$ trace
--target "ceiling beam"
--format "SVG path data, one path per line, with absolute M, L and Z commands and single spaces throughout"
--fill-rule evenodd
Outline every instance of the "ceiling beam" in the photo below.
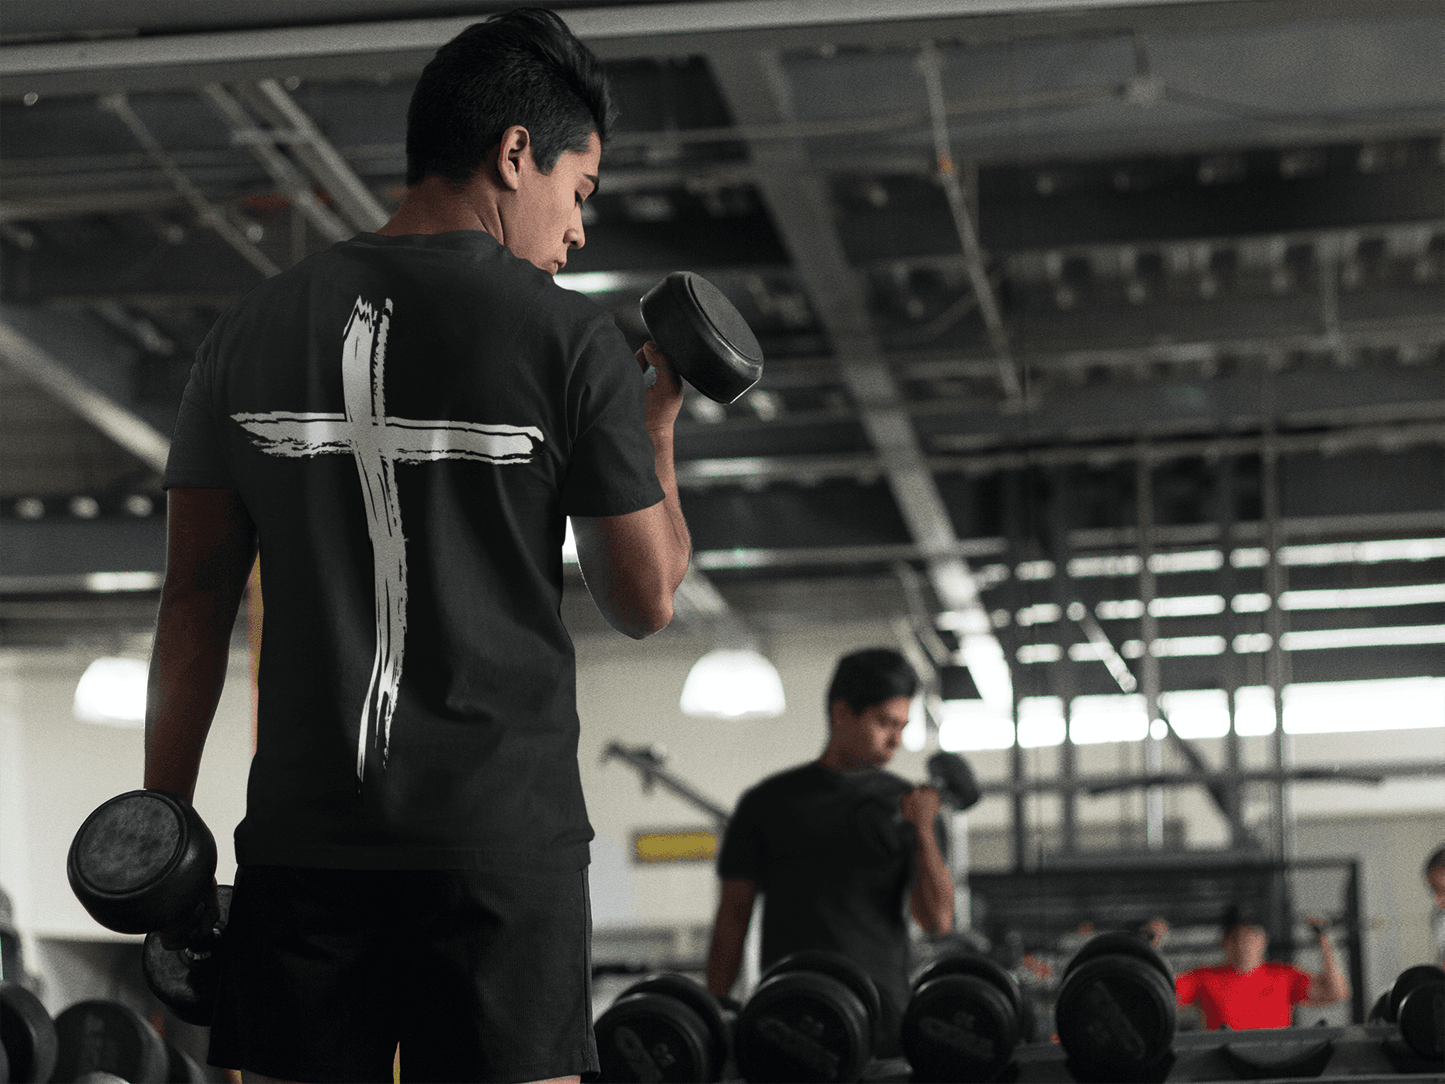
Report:
M 319 234 L 331 242 L 346 240 L 355 232 L 322 202 L 290 159 L 278 147 L 278 133 L 260 127 L 242 105 L 220 83 L 210 83 L 202 87 L 201 94 L 230 131 L 233 142 L 243 143 L 276 183 L 279 188 Z
M 979 476 L 1034 467 L 1082 465 L 1098 468 L 1136 461 L 1159 463 L 1185 458 L 1257 455 L 1269 448 L 1279 454 L 1323 453 L 1332 454 L 1355 450 L 1396 449 L 1421 445 L 1445 445 L 1445 421 L 1362 426 L 1310 433 L 1221 437 L 1079 446 L 1065 445 L 964 455 L 927 455 L 921 457 L 931 472 L 956 472 Z M 825 479 L 876 476 L 887 471 L 882 455 L 864 453 L 827 456 L 782 456 L 696 459 L 677 463 L 678 486 L 692 490 L 720 485 L 765 482 L 815 482 Z
M 800 142 L 772 141 L 749 146 L 759 191 L 833 347 L 833 351 L 902 516 L 925 558 L 928 578 L 941 607 L 958 615 L 954 622 L 962 628 L 959 661 L 968 665 L 985 700 L 1012 708 L 1012 686 L 1007 661 L 993 632 L 966 561 L 957 552 L 958 538 L 918 442 L 901 393 L 870 324 L 868 298 L 860 277 L 849 265 L 835 225 L 826 182 L 812 167 Z M 734 119 L 744 125 L 792 119 L 791 92 L 776 51 L 754 50 L 717 53 L 710 58 L 718 85 Z
M 322 132 L 318 125 L 275 79 L 264 79 L 243 89 L 244 96 L 274 127 L 287 133 L 290 147 L 297 158 L 325 188 L 355 231 L 369 232 L 380 228 L 391 217 L 346 159 Z
M 228 218 L 223 210 L 210 201 L 187 176 L 133 109 L 126 94 L 118 92 L 102 96 L 99 102 L 100 108 L 115 115 L 130 132 L 175 189 L 192 208 L 200 222 L 214 230 L 239 254 L 258 271 L 268 277 L 278 274 L 281 268 Z
M 713 48 L 772 46 L 787 49 L 832 45 L 895 46 L 967 32 L 972 41 L 1003 41 L 1019 37 L 1129 30 L 1159 31 L 1432 13 L 1437 7 L 1428 0 L 1316 0 L 1306 6 L 1292 0 L 944 0 L 723 0 L 709 3 L 649 4 L 565 10 L 567 22 L 604 59 L 684 55 Z M 205 82 L 245 82 L 282 74 L 335 79 L 419 72 L 438 47 L 476 20 L 460 17 L 182 34 L 150 34 L 129 38 L 0 46 L 0 97 L 19 98 L 27 93 L 72 95 L 130 89 L 188 89 Z
M 41 387 L 54 398 L 159 474 L 164 471 L 169 451 L 168 437 L 117 394 L 110 394 L 55 353 L 49 351 L 18 325 L 13 312 L 0 311 L 0 360 Z M 114 367 L 103 364 L 100 369 L 113 371 Z

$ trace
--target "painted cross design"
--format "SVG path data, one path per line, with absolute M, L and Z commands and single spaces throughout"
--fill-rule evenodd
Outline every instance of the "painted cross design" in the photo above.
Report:
M 527 463 L 544 436 L 537 427 L 445 421 L 421 421 L 387 416 L 384 409 L 384 361 L 393 302 L 387 299 L 380 312 L 358 296 L 345 328 L 341 363 L 344 413 L 239 413 L 231 416 L 251 435 L 252 442 L 266 454 L 295 458 L 347 453 L 354 457 L 363 493 L 374 560 L 375 653 L 367 695 L 361 712 L 357 757 L 358 780 L 363 779 L 369 739 L 380 746 L 384 769 L 402 671 L 407 599 L 407 559 L 394 471 L 395 464 L 457 459 L 503 464 Z

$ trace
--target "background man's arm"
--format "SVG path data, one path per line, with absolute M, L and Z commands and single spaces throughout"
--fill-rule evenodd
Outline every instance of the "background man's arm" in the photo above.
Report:
M 757 885 L 749 879 L 728 878 L 721 881 L 721 895 L 706 967 L 706 984 L 709 991 L 717 995 L 727 995 L 736 981 L 741 963 L 745 940 L 753 908 Z
M 671 620 L 673 596 L 687 570 L 691 547 L 690 536 L 680 507 L 673 461 L 673 427 L 682 402 L 682 385 L 654 344 L 649 342 L 637 355 L 640 364 L 651 364 L 659 371 L 656 383 L 647 392 L 647 427 L 654 449 L 654 466 L 665 497 L 660 503 L 633 513 L 609 517 L 572 517 L 572 521 L 583 577 L 600 612 L 615 629 L 638 640 L 663 628 Z
M 168 492 L 167 564 L 148 679 L 144 786 L 192 800 L 205 740 L 225 681 L 231 634 L 242 594 L 257 550 L 255 527 L 238 493 L 234 490 L 176 488 Z
M 1315 926 L 1322 955 L 1323 966 L 1321 972 L 1312 976 L 1307 999 L 1304 1004 L 1310 1006 L 1321 1006 L 1339 1003 L 1349 998 L 1351 991 L 1348 981 L 1338 966 L 1329 937 L 1322 924 Z
M 940 850 L 933 825 L 941 807 L 940 795 L 934 787 L 916 787 L 902 797 L 901 806 L 902 815 L 914 826 L 916 841 L 916 869 L 909 897 L 911 915 L 925 931 L 935 934 L 945 933 L 952 928 L 955 902 L 952 879 Z

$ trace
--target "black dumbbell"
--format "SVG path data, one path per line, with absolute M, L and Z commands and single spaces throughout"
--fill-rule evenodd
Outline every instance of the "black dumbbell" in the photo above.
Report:
M 87 1077 L 96 1081 L 94 1074 L 106 1074 L 132 1084 L 166 1084 L 169 1078 L 170 1058 L 166 1043 L 140 1014 L 128 1006 L 117 1002 L 97 999 L 78 1002 L 65 1010 L 54 1020 L 59 1042 L 59 1053 L 53 1078 L 56 1082 L 73 1082 Z
M 0 981 L 0 1045 L 7 1063 L 7 1078 L 15 1084 L 41 1084 L 50 1080 L 56 1064 L 58 1041 L 55 1024 L 39 999 L 28 989 L 14 981 Z
M 735 1051 L 738 1070 L 752 1084 L 771 1082 L 856 1082 L 870 1059 L 881 1010 L 880 995 L 870 975 L 846 956 L 830 951 L 812 950 L 788 955 L 770 967 L 739 1016 L 736 1028 Z
M 1096 936 L 1086 943 L 1068 964 L 1056 1002 L 1055 1019 L 1057 1032 L 1075 1078 L 1098 1080 L 1160 1080 L 1170 1058 L 1176 1027 L 1176 1002 L 1172 974 L 1159 952 L 1132 933 L 1112 932 Z
M 958 811 L 966 811 L 981 799 L 981 791 L 971 768 L 963 758 L 954 753 L 938 752 L 929 757 L 927 764 L 930 784 L 936 787 L 945 801 Z
M 166 792 L 138 789 L 105 802 L 87 818 L 75 836 L 68 855 L 67 872 L 72 889 L 86 910 L 102 925 L 118 932 L 148 934 L 141 956 L 146 977 L 156 995 L 189 1024 L 208 1025 L 212 1016 L 222 931 L 229 912 L 230 887 L 215 885 L 216 847 L 211 832 L 190 804 Z
M 1384 999 L 1384 1020 L 1397 1024 L 1404 1041 L 1417 1056 L 1439 1063 L 1445 1056 L 1445 971 L 1434 965 L 1417 965 L 1406 969 L 1397 977 Z
M 901 1044 L 913 1071 L 914 1082 L 995 1081 L 1011 1063 L 1016 1046 L 1024 1037 L 1025 1000 L 1016 979 L 997 963 L 977 954 L 959 953 L 939 959 L 919 976 L 902 1023 Z
M 701 1084 L 720 1080 L 728 1056 L 729 1031 L 722 1005 L 702 985 L 681 975 L 661 973 L 627 987 L 594 1024 L 602 1082 L 647 1082 L 651 1084 Z
M 640 303 L 642 319 L 650 335 L 668 359 L 674 370 L 707 397 L 724 404 L 732 403 L 757 382 L 762 372 L 763 354 L 756 337 L 739 312 L 719 289 L 696 273 L 681 271 L 672 273 L 645 294 Z

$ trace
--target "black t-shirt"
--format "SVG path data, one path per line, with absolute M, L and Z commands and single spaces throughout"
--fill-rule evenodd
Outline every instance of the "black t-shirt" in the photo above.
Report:
M 899 1014 L 909 998 L 908 938 L 904 915 L 905 897 L 913 874 L 915 843 L 913 831 L 899 816 L 899 799 L 914 785 L 882 769 L 847 773 L 814 762 L 771 776 L 742 795 L 729 821 L 717 865 L 720 877 L 751 879 L 764 895 L 762 961 L 764 968 L 787 954 L 808 949 L 829 949 L 845 954 L 868 971 Z
M 479 231 L 391 238 L 365 234 L 321 252 L 263 284 L 220 318 L 202 346 L 181 406 L 165 486 L 237 489 L 259 530 L 265 609 L 259 680 L 258 737 L 236 849 L 241 863 L 353 868 L 583 867 L 591 834 L 578 775 L 574 648 L 560 618 L 565 515 L 620 515 L 660 502 L 638 366 L 610 317 Z

